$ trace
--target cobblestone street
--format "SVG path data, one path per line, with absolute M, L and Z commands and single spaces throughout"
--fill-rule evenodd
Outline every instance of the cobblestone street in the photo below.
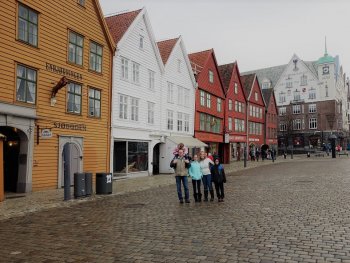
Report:
M 286 262 L 350 262 L 350 172 L 349 159 L 345 157 L 334 160 L 327 158 L 315 158 L 279 163 L 237 172 L 236 176 L 229 176 L 225 187 L 226 195 L 225 202 L 193 203 L 180 205 L 177 199 L 175 181 L 173 185 L 160 187 L 78 203 L 73 206 L 56 208 L 6 220 L 0 221 L 0 240 L 2 247 L 0 254 L 0 262 L 93 262 Z

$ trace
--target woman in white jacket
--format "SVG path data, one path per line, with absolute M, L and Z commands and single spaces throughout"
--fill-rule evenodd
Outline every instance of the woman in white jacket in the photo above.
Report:
M 208 201 L 208 192 L 210 191 L 211 198 L 210 201 L 213 201 L 214 199 L 214 191 L 212 186 L 210 166 L 214 164 L 212 160 L 208 158 L 205 152 L 201 150 L 200 154 L 200 158 L 199 162 L 201 170 L 201 171 L 203 175 L 202 179 L 204 187 L 204 201 Z

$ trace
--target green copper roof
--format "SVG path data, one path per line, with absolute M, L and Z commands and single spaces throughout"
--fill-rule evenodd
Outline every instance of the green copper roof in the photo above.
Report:
M 334 58 L 331 56 L 330 56 L 326 53 L 324 56 L 318 59 L 317 64 L 333 63 L 335 62 Z

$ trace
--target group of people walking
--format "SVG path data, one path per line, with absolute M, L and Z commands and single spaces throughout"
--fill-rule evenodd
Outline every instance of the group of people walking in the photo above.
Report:
M 218 202 L 224 202 L 224 183 L 226 183 L 226 177 L 224 169 L 218 158 L 210 159 L 204 151 L 194 155 L 192 159 L 188 156 L 187 151 L 183 144 L 179 144 L 177 151 L 174 152 L 174 158 L 171 162 L 170 166 L 174 168 L 177 188 L 178 197 L 181 204 L 185 203 L 190 203 L 188 181 L 187 177 L 192 177 L 193 195 L 195 202 L 201 202 L 202 200 L 201 184 L 203 181 L 204 195 L 203 202 L 214 201 L 214 191 L 212 183 L 214 183 Z M 181 183 L 183 185 L 185 196 L 185 198 L 183 198 Z M 210 199 L 208 198 L 210 193 Z

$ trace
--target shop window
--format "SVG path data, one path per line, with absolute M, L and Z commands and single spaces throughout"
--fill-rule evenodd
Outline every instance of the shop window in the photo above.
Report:
M 79 65 L 83 65 L 83 40 L 84 40 L 83 36 L 72 31 L 70 31 L 69 34 L 69 50 L 68 61 L 75 64 Z
M 100 73 L 102 72 L 102 46 L 94 42 L 90 42 L 90 52 L 89 69 L 91 70 Z
M 71 83 L 68 84 L 68 92 L 67 96 L 68 100 L 67 105 L 67 112 L 71 113 L 80 114 L 81 112 L 81 108 L 82 92 L 82 88 L 81 84 L 79 84 L 71 82 Z
M 148 143 L 146 142 L 133 142 L 129 141 L 128 144 L 128 157 L 127 155 L 128 161 L 128 173 L 144 171 L 148 171 Z
M 38 43 L 38 13 L 32 9 L 23 5 L 19 4 L 18 23 L 18 39 L 30 45 L 37 47 Z
M 96 89 L 90 88 L 89 91 L 89 116 L 92 117 L 97 117 L 97 118 L 101 117 L 101 91 Z
M 37 103 L 36 102 L 36 98 L 37 76 L 37 71 L 33 69 L 27 67 L 23 65 L 17 65 L 17 74 L 16 95 L 16 100 L 22 102 L 33 104 Z

